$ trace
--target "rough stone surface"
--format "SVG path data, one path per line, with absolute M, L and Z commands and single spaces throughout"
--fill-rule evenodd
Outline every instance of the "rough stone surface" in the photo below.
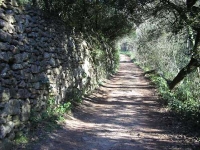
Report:
M 20 100 L 10 100 L 7 104 L 6 102 L 5 109 L 4 111 L 9 115 L 17 115 L 21 113 L 20 106 Z
M 31 111 L 37 111 L 39 115 L 44 109 L 49 96 L 55 98 L 56 102 L 60 103 L 67 100 L 74 93 L 83 91 L 88 92 L 95 88 L 98 80 L 106 77 L 114 67 L 113 64 L 113 53 L 112 48 L 105 44 L 98 41 L 101 41 L 96 33 L 92 35 L 83 36 L 82 34 L 67 30 L 62 21 L 52 18 L 47 19 L 40 11 L 35 8 L 23 8 L 19 7 L 15 0 L 4 0 L 0 8 L 0 62 L 0 138 L 0 142 L 6 139 L 13 139 L 17 132 L 25 132 L 28 128 L 26 125 L 29 120 Z M 102 61 L 96 58 L 94 53 L 96 45 L 103 51 L 107 53 L 103 56 L 109 59 Z M 95 39 L 96 43 L 92 40 Z

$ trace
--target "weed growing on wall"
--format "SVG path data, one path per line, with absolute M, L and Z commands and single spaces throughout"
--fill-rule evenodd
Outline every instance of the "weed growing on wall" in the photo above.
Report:
M 51 132 L 51 131 L 60 127 L 59 123 L 61 123 L 65 118 L 65 114 L 69 112 L 69 111 L 72 107 L 71 102 L 66 102 L 62 104 L 56 105 L 55 104 L 55 100 L 52 96 L 48 101 L 46 107 L 46 109 L 41 113 L 37 113 L 37 111 L 36 110 L 32 110 L 30 119 L 31 127 L 31 132 L 37 130 L 43 130 L 47 132 Z M 28 133 L 18 132 L 14 140 L 14 141 L 16 145 L 25 144 L 29 143 L 31 141 L 30 136 Z M 41 138 L 43 137 L 38 137 Z
M 56 105 L 55 104 L 55 100 L 52 96 L 48 101 L 46 107 L 46 108 L 42 113 L 38 114 L 37 114 L 36 110 L 32 110 L 31 118 L 30 119 L 32 127 L 31 129 L 34 129 L 38 127 L 41 123 L 45 123 L 45 129 L 50 130 L 51 130 L 58 127 L 59 126 L 58 123 L 64 120 L 64 115 L 69 112 L 69 111 L 72 107 L 71 102 L 67 102 L 62 104 Z
M 29 139 L 27 135 L 20 132 L 16 135 L 14 142 L 15 140 L 15 142 L 17 145 L 20 144 L 27 144 L 29 141 Z
M 21 5 L 25 5 L 31 2 L 31 0 L 17 0 L 18 4 Z

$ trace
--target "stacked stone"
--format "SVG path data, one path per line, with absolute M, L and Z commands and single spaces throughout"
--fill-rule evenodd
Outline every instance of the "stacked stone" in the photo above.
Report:
M 35 111 L 37 115 L 45 109 L 49 96 L 55 97 L 56 101 L 55 105 L 69 100 L 69 95 L 73 90 L 84 91 L 91 91 L 97 85 L 97 81 L 109 73 L 106 71 L 103 73 L 98 72 L 97 66 L 91 54 L 93 50 L 91 42 L 88 37 L 89 42 L 85 41 L 81 33 L 67 32 L 63 23 L 55 18 L 45 19 L 42 12 L 27 6 L 27 8 L 20 8 L 17 4 L 15 0 L 5 0 L 0 7 L 0 140 L 7 139 L 12 140 L 17 132 L 27 132 L 29 125 L 30 112 Z M 106 65 L 101 65 L 101 70 L 109 70 L 105 67 L 112 67 L 112 58 L 107 57 Z M 104 44 L 105 45 L 101 47 L 106 51 L 108 56 L 112 56 L 112 49 Z M 103 64 L 100 59 L 98 64 Z

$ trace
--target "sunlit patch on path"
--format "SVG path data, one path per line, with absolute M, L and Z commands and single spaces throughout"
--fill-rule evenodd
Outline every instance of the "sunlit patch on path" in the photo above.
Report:
M 157 102 L 158 98 L 155 95 L 155 88 L 150 84 L 148 80 L 144 78 L 142 70 L 132 63 L 128 57 L 121 55 L 119 72 L 110 79 L 105 81 L 100 88 L 99 88 L 91 95 L 84 98 L 83 104 L 75 109 L 74 116 L 70 119 L 65 121 L 65 124 L 63 128 L 49 135 L 49 137 L 43 141 L 40 142 L 34 146 L 34 150 L 155 150 L 184 149 L 190 149 L 188 144 L 182 142 L 182 138 L 177 135 L 171 133 L 164 122 L 162 122 L 161 118 L 164 112 L 159 111 L 159 105 Z

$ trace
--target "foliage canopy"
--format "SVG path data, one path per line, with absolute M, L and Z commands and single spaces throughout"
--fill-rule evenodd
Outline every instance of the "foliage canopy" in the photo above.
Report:
M 96 32 L 100 33 L 111 41 L 113 41 L 119 37 L 121 37 L 125 34 L 129 33 L 134 28 L 146 20 L 152 17 L 156 20 L 160 20 L 157 25 L 159 28 L 154 31 L 150 34 L 152 38 L 158 35 L 163 32 L 158 33 L 164 28 L 170 32 L 172 32 L 176 35 L 178 33 L 183 31 L 187 31 L 187 36 L 184 38 L 187 40 L 189 47 L 189 52 L 190 60 L 188 64 L 184 66 L 173 80 L 169 83 L 169 87 L 171 90 L 188 74 L 196 70 L 200 65 L 200 5 L 198 0 L 29 0 L 32 4 L 41 8 L 47 12 L 51 15 L 59 17 L 69 26 L 74 27 L 78 30 L 83 31 L 88 31 L 93 30 Z

